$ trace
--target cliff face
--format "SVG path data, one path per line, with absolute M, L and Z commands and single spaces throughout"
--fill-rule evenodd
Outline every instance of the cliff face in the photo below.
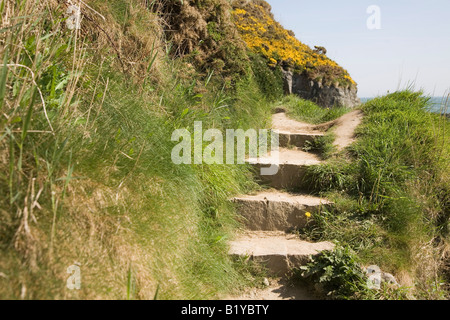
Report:
M 236 0 L 232 3 L 234 20 L 238 30 L 249 49 L 265 58 L 269 66 L 274 69 L 281 69 L 284 76 L 284 91 L 289 94 L 296 94 L 305 99 L 311 100 L 324 107 L 332 107 L 336 105 L 344 105 L 348 107 L 354 107 L 360 103 L 357 94 L 357 85 L 345 69 L 326 56 L 326 48 L 317 46 L 313 49 L 296 39 L 293 32 L 285 29 L 275 20 L 269 4 L 262 0 L 245 1 L 241 0 Z
M 291 71 L 282 70 L 284 78 L 284 89 L 286 94 L 295 94 L 305 99 L 310 100 L 323 107 L 346 106 L 352 108 L 360 104 L 361 102 L 357 95 L 357 90 L 356 86 L 342 86 L 337 82 L 331 85 L 325 85 L 320 81 L 310 80 L 306 74 L 298 73 L 294 73 Z

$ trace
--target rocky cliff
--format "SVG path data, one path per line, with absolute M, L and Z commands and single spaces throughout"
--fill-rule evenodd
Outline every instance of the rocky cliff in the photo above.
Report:
M 353 107 L 360 104 L 357 94 L 357 85 L 345 69 L 326 56 L 327 50 L 319 45 L 312 49 L 298 40 L 292 31 L 284 29 L 275 19 L 271 11 L 271 6 L 263 0 L 235 0 L 232 4 L 234 21 L 241 36 L 249 49 L 265 58 L 269 66 L 274 70 L 279 69 L 284 76 L 284 91 L 289 94 L 296 94 L 305 99 L 311 100 L 324 107 L 332 107 L 338 105 Z
M 336 82 L 330 85 L 325 85 L 320 81 L 310 80 L 306 74 L 296 73 L 282 69 L 282 71 L 284 78 L 284 89 L 286 94 L 295 94 L 305 99 L 310 100 L 323 107 L 330 107 L 339 106 L 354 107 L 360 104 L 361 102 L 357 95 L 357 90 L 356 86 L 343 86 Z

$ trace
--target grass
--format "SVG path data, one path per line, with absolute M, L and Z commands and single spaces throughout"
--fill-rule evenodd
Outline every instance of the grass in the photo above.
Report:
M 205 299 L 219 296 L 259 282 L 252 269 L 229 258 L 227 254 L 227 242 L 237 227 L 230 197 L 253 189 L 252 173 L 247 166 L 221 166 L 217 165 L 177 166 L 171 162 L 171 151 L 175 143 L 170 140 L 172 131 L 179 128 L 192 129 L 194 119 L 204 122 L 204 128 L 265 128 L 270 115 L 270 105 L 251 74 L 231 87 L 224 87 L 220 76 L 204 79 L 182 59 L 173 59 L 165 53 L 154 14 L 139 7 L 139 2 L 116 1 L 112 7 L 95 1 L 89 3 L 106 17 L 106 21 L 92 13 L 85 22 L 83 30 L 70 32 L 64 26 L 63 9 L 50 0 L 20 2 L 6 1 L 3 10 L 17 20 L 2 20 L 0 92 L 2 99 L 0 125 L 0 230 L 2 234 L 0 245 L 1 298 L 17 299 Z M 82 278 L 81 290 L 66 289 L 67 269 L 76 262 L 80 265 Z M 148 63 L 140 64 L 143 51 L 150 53 Z M 138 42 L 141 52 L 130 50 Z M 145 20 L 150 26 L 141 26 Z
M 330 121 L 334 120 L 349 112 L 351 109 L 345 107 L 323 108 L 314 103 L 314 102 L 302 99 L 294 95 L 290 95 L 283 98 L 277 105 L 284 106 L 287 110 L 287 114 L 292 118 L 304 122 L 312 124 L 321 124 Z
M 331 131 L 322 136 L 321 136 L 311 141 L 307 140 L 303 149 L 304 151 L 309 152 L 315 152 L 319 154 L 323 160 L 327 160 L 336 152 L 336 148 L 334 144 L 335 138 L 335 134 Z
M 337 119 L 338 118 L 351 111 L 351 109 L 346 107 L 323 108 L 314 103 L 314 102 L 303 99 L 295 95 L 290 95 L 282 98 L 278 101 L 274 103 L 274 108 L 281 107 L 285 108 L 289 117 L 298 121 L 305 122 L 311 124 L 323 124 Z M 323 160 L 326 160 L 332 157 L 336 152 L 336 148 L 334 145 L 335 136 L 332 130 L 328 130 L 324 135 L 312 141 L 307 141 L 303 149 L 304 151 L 318 153 Z
M 448 250 L 449 233 L 448 198 L 449 193 L 448 164 L 449 147 L 446 143 L 449 136 L 447 128 L 449 122 L 445 117 L 427 112 L 429 99 L 420 93 L 406 90 L 375 99 L 362 106 L 365 116 L 363 123 L 358 130 L 358 141 L 348 149 L 348 154 L 343 154 L 322 165 L 310 167 L 309 178 L 315 192 L 325 192 L 328 197 L 337 203 L 332 211 L 324 211 L 315 218 L 316 224 L 305 234 L 316 240 L 338 240 L 354 249 L 366 264 L 376 263 L 389 272 L 401 275 L 406 279 L 414 279 L 416 283 L 409 283 L 411 291 L 416 297 L 430 299 L 439 299 L 446 295 L 445 283 L 448 282 L 445 260 Z
M 0 297 L 10 299 L 206 299 L 219 297 L 261 282 L 261 271 L 227 256 L 227 242 L 238 227 L 230 197 L 256 189 L 249 166 L 225 165 L 174 165 L 170 159 L 174 143 L 170 138 L 174 129 L 185 128 L 193 131 L 193 121 L 203 121 L 203 128 L 233 129 L 268 128 L 273 105 L 270 101 L 279 96 L 280 83 L 254 62 L 254 71 L 232 83 L 211 71 L 200 75 L 187 58 L 172 59 L 170 44 L 164 42 L 160 19 L 138 1 L 89 2 L 105 19 L 90 10 L 80 32 L 65 29 L 65 8 L 50 0 L 18 1 L 3 1 L 0 40 L 0 246 Z M 448 283 L 448 271 L 441 257 L 448 255 L 449 220 L 448 211 L 448 120 L 426 112 L 427 99 L 419 93 L 403 91 L 371 101 L 363 106 L 366 117 L 358 133 L 359 139 L 345 156 L 333 158 L 323 166 L 311 167 L 310 178 L 316 191 L 327 191 L 337 204 L 335 209 L 322 212 L 306 230 L 305 237 L 316 240 L 338 240 L 352 248 L 364 263 L 377 263 L 385 270 L 413 278 L 416 297 L 434 299 L 445 296 L 441 282 Z M 349 110 L 343 108 L 325 109 L 289 95 L 281 100 L 291 117 L 312 123 L 331 121 Z M 68 268 L 75 264 L 80 266 L 82 279 L 81 290 L 67 290 Z M 328 137 L 309 147 L 326 151 Z

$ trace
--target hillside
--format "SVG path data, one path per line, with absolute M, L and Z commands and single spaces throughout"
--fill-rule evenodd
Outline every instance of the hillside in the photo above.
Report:
M 449 281 L 448 166 L 448 121 L 425 111 L 429 101 L 421 93 L 399 92 L 375 100 L 360 107 L 365 116 L 354 137 L 346 137 L 352 144 L 342 151 L 333 148 L 333 129 L 338 120 L 351 110 L 357 86 L 346 71 L 324 55 L 324 48 L 310 49 L 274 21 L 265 1 L 233 2 L 226 0 L 153 1 L 135 0 L 84 0 L 78 8 L 63 0 L 2 1 L 0 7 L 0 299 L 28 300 L 45 299 L 166 299 L 220 299 L 253 288 L 265 288 L 267 273 L 263 265 L 229 255 L 230 243 L 243 227 L 233 197 L 266 191 L 252 164 L 187 163 L 178 165 L 172 159 L 177 142 L 173 133 L 180 129 L 195 139 L 195 122 L 202 122 L 202 133 L 232 129 L 272 129 L 274 112 L 284 110 L 287 116 L 308 127 L 308 133 L 320 131 L 320 138 L 309 140 L 298 150 L 287 144 L 287 154 L 307 154 L 313 165 L 302 171 L 308 177 L 293 182 L 306 183 L 315 197 L 329 197 L 337 206 L 302 214 L 308 223 L 290 235 L 301 241 L 336 243 L 338 251 L 326 254 L 339 257 L 331 265 L 319 260 L 319 267 L 334 271 L 329 285 L 346 283 L 348 291 L 332 297 L 354 299 L 445 298 Z M 360 266 L 375 263 L 397 276 L 403 288 L 373 292 L 364 285 Z M 195 144 L 202 153 L 210 151 L 211 138 Z M 358 278 L 339 269 L 342 260 Z M 307 84 L 309 92 L 295 92 Z M 195 146 L 186 156 L 195 157 Z
M 82 18 L 79 31 L 66 25 L 68 5 L 65 1 L 41 0 L 20 2 L 11 0 L 2 2 L 1 39 L 0 52 L 3 65 L 1 70 L 0 211 L 0 282 L 0 298 L 7 299 L 190 299 L 215 297 L 221 292 L 240 288 L 255 281 L 247 266 L 234 263 L 227 254 L 225 241 L 236 227 L 233 207 L 227 199 L 256 186 L 250 178 L 251 172 L 246 166 L 188 165 L 177 166 L 171 160 L 171 152 L 176 143 L 171 140 L 173 131 L 180 128 L 192 129 L 194 120 L 202 121 L 204 128 L 263 128 L 270 114 L 270 106 L 251 78 L 240 76 L 239 60 L 226 60 L 226 66 L 216 69 L 207 67 L 223 54 L 213 41 L 205 59 L 203 55 L 187 57 L 190 42 L 169 41 L 169 21 L 163 20 L 173 9 L 168 1 L 147 2 L 138 0 L 88 1 L 81 6 Z M 71 290 L 66 285 L 75 269 L 81 273 L 81 290 Z M 185 1 L 186 21 L 191 21 L 190 11 Z M 244 51 L 244 65 L 249 63 Z
M 298 40 L 293 32 L 285 29 L 274 18 L 270 6 L 266 1 L 233 1 L 233 13 L 238 29 L 247 45 L 253 51 L 261 54 L 268 60 L 270 65 L 274 66 L 279 65 L 290 65 L 296 73 L 305 73 L 310 80 L 320 80 L 326 85 L 337 83 L 343 86 L 356 86 L 356 84 L 347 71 L 326 56 L 326 49 L 322 47 L 316 47 L 314 50 L 309 47 Z
M 236 25 L 243 39 L 252 51 L 264 57 L 271 68 L 281 68 L 284 76 L 284 83 L 285 92 L 297 94 L 301 97 L 315 102 L 324 107 L 332 107 L 338 105 L 352 107 L 360 104 L 357 94 L 357 86 L 346 70 L 326 56 L 327 50 L 319 45 L 312 49 L 297 39 L 292 31 L 286 29 L 275 20 L 269 4 L 263 0 L 243 1 L 233 1 L 233 14 Z

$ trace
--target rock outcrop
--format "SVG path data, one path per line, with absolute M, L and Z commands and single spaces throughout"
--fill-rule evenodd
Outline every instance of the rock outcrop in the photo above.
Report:
M 333 107 L 339 105 L 353 107 L 360 104 L 357 94 L 357 85 L 348 72 L 336 62 L 326 56 L 327 50 L 321 46 L 317 46 L 313 49 L 296 38 L 294 32 L 286 29 L 276 20 L 271 10 L 271 6 L 264 0 L 255 0 L 251 1 L 241 0 L 232 0 L 234 22 L 241 37 L 251 51 L 265 59 L 269 68 L 276 69 L 281 68 L 284 80 L 284 93 L 289 94 L 296 94 L 304 99 L 311 100 L 323 107 Z
M 329 108 L 337 106 L 344 106 L 352 108 L 360 104 L 361 102 L 357 95 L 357 90 L 356 86 L 340 86 L 338 82 L 332 85 L 323 85 L 321 81 L 314 81 L 309 79 L 306 75 L 293 73 L 291 70 L 282 70 L 284 81 L 284 89 L 286 94 L 295 94 L 306 100 L 310 100 L 323 107 Z

